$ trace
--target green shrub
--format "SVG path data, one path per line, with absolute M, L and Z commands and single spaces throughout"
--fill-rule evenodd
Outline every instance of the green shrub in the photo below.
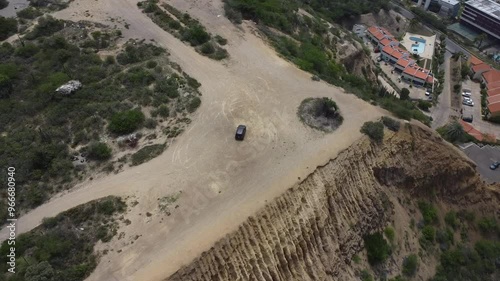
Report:
M 368 136 L 373 140 L 377 142 L 381 142 L 383 140 L 384 134 L 383 128 L 384 128 L 383 124 L 380 122 L 375 122 L 369 121 L 364 123 L 360 131 Z
M 215 38 L 216 42 L 221 45 L 226 45 L 227 43 L 227 39 L 226 39 L 219 35 L 216 35 Z
M 165 148 L 165 144 L 157 144 L 153 145 L 145 146 L 138 151 L 132 155 L 132 166 L 134 166 L 139 165 L 152 159 L 158 156 L 163 152 Z
M 47 16 L 40 17 L 38 20 L 38 24 L 34 27 L 32 31 L 26 34 L 25 37 L 26 39 L 31 40 L 41 37 L 45 37 L 50 36 L 64 28 L 64 22 L 49 15 L 45 15 Z
M 494 233 L 498 230 L 498 226 L 495 218 L 493 217 L 482 217 L 478 222 L 478 226 L 480 230 L 483 234 L 487 234 Z
M 146 65 L 147 68 L 152 69 L 156 67 L 157 66 L 157 62 L 155 61 L 148 61 Z
M 111 148 L 106 144 L 101 142 L 97 142 L 90 145 L 86 148 L 86 150 L 88 154 L 89 159 L 102 161 L 111 158 L 112 152 Z
M 200 83 L 195 79 L 189 76 L 186 77 L 188 85 L 193 88 L 196 89 L 198 89 L 201 85 L 201 83 Z
M 139 110 L 130 110 L 117 113 L 112 116 L 108 127 L 111 132 L 117 134 L 126 134 L 131 133 L 138 129 L 143 122 L 145 118 L 144 114 Z
M 44 14 L 35 8 L 30 6 L 17 12 L 17 16 L 20 18 L 27 19 L 35 19 L 35 18 L 40 16 Z
M 444 219 L 446 223 L 454 229 L 456 229 L 458 225 L 457 217 L 456 212 L 452 211 L 447 212 Z
M 209 55 L 210 58 L 217 60 L 221 60 L 226 58 L 230 55 L 229 54 L 225 49 L 218 47 L 217 47 L 214 54 Z
M 191 27 L 187 29 L 186 29 L 181 38 L 183 41 L 187 41 L 193 46 L 198 46 L 203 44 L 209 41 L 210 40 L 210 36 L 201 25 L 195 25 Z
M 360 276 L 362 281 L 374 281 L 374 280 L 371 274 L 366 270 L 362 270 Z
M 400 122 L 389 117 L 385 116 L 384 115 L 381 119 L 383 124 L 390 130 L 395 132 L 399 131 L 400 127 Z
M 422 214 L 424 221 L 425 224 L 434 224 L 438 222 L 438 220 L 437 209 L 430 203 L 423 201 L 418 201 L 418 206 Z
M 417 270 L 418 264 L 418 259 L 417 255 L 413 254 L 411 254 L 405 258 L 403 262 L 403 268 L 402 272 L 404 275 L 409 277 L 414 276 Z
M 169 108 L 165 105 L 161 105 L 157 110 L 157 114 L 161 116 L 162 117 L 166 118 L 169 117 Z
M 211 42 L 205 42 L 207 43 L 203 43 L 200 49 L 201 52 L 206 55 L 213 54 L 215 51 L 215 49 Z
M 434 227 L 430 225 L 427 225 L 422 228 L 422 233 L 423 237 L 426 241 L 433 242 L 435 241 L 435 231 Z
M 419 100 L 417 103 L 418 108 L 422 109 L 424 111 L 428 112 L 430 107 L 433 105 L 431 103 L 427 101 Z
M 15 19 L 11 18 L 7 18 L 0 16 L 0 41 L 2 41 L 6 39 L 17 32 L 17 22 Z
M 194 97 L 194 98 L 190 100 L 187 106 L 187 108 L 188 112 L 192 113 L 193 112 L 201 105 L 201 99 L 198 97 Z
M 368 260 L 371 265 L 375 265 L 384 262 L 388 257 L 391 253 L 390 247 L 387 242 L 383 237 L 382 233 L 376 233 L 364 236 L 365 247 L 367 251 Z
M 393 243 L 395 238 L 395 232 L 393 228 L 391 227 L 386 227 L 384 231 L 385 235 L 390 242 Z
M 152 129 L 156 128 L 157 124 L 157 123 L 154 119 L 150 118 L 146 119 L 144 123 L 144 127 L 149 128 L 147 129 Z

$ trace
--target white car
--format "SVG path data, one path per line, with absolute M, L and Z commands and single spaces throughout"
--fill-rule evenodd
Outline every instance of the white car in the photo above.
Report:
M 462 93 L 463 98 L 464 97 L 471 97 L 471 92 L 466 90 Z
M 474 102 L 470 99 L 468 99 L 464 98 L 462 104 L 470 106 L 474 106 Z
M 426 90 L 425 94 L 426 96 L 430 96 L 430 92 L 427 92 Z

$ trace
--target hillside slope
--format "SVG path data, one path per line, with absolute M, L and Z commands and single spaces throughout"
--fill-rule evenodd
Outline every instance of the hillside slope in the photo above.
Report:
M 397 194 L 402 192 L 415 198 L 435 197 L 440 206 L 466 205 L 473 209 L 481 208 L 483 212 L 493 211 L 498 205 L 499 195 L 487 190 L 475 172 L 474 165 L 448 144 L 433 133 L 416 125 L 406 125 L 397 133 L 388 132 L 382 145 L 373 144 L 366 138 L 355 144 L 324 166 L 319 168 L 299 184 L 290 189 L 240 226 L 237 231 L 228 235 L 208 251 L 166 280 L 173 281 L 184 280 L 357 280 L 352 257 L 363 249 L 363 235 L 383 229 L 395 216 L 394 212 Z M 424 265 L 420 268 L 430 268 L 430 272 L 425 272 L 420 275 L 432 276 L 434 264 Z M 400 257 L 395 257 L 387 267 L 391 272 L 391 265 L 397 268 Z M 395 251 L 395 255 L 404 255 L 407 251 Z M 418 244 L 408 246 L 414 250 L 418 249 Z

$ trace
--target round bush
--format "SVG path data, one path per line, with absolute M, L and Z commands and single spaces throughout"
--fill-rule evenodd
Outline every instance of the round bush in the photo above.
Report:
M 329 132 L 333 131 L 341 125 L 343 121 L 343 117 L 340 114 L 339 108 L 335 102 L 329 98 L 325 97 L 323 98 L 309 98 L 304 100 L 299 107 L 298 114 L 301 120 L 307 125 L 313 128 Z
M 144 115 L 141 111 L 137 110 L 129 110 L 114 114 L 111 118 L 108 128 L 112 133 L 119 134 L 126 134 L 131 133 L 136 130 L 140 127 L 145 119 Z
M 111 158 L 112 152 L 111 148 L 106 144 L 104 143 L 98 142 L 100 143 L 94 143 L 90 145 L 87 147 L 87 151 L 89 159 L 102 161 Z

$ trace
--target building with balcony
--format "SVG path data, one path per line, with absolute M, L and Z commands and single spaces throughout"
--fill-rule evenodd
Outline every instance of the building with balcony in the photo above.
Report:
M 460 23 L 465 25 L 470 26 L 495 38 L 500 40 L 500 4 L 492 0 L 470 0 L 465 3 L 464 9 L 461 15 Z

